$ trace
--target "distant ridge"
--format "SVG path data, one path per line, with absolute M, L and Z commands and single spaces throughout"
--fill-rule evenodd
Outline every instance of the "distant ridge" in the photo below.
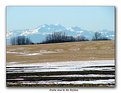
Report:
M 7 42 L 8 46 L 10 44 L 10 40 L 12 37 L 21 36 L 26 36 L 30 38 L 34 43 L 42 42 L 48 34 L 50 34 L 54 32 L 63 32 L 67 35 L 74 36 L 82 36 L 80 35 L 84 36 L 89 39 L 93 39 L 92 38 L 95 32 L 99 32 L 104 36 L 109 38 L 110 39 L 114 39 L 115 33 L 116 32 L 108 30 L 104 29 L 106 30 L 95 31 L 91 31 L 83 29 L 80 27 L 76 26 L 70 27 L 66 27 L 60 24 L 44 24 L 37 27 L 38 28 L 30 29 L 18 30 L 8 31 L 6 35 Z

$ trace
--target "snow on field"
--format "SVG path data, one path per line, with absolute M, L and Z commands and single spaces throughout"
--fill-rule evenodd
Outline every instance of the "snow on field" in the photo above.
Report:
M 72 51 L 79 51 L 81 49 L 79 48 L 72 48 L 68 50 Z
M 42 50 L 38 51 L 40 52 L 32 53 L 27 52 L 29 51 L 20 52 L 8 51 L 7 50 L 7 54 L 15 54 L 21 56 L 27 56 L 40 55 L 53 53 L 57 53 L 61 51 L 52 51 Z
M 47 62 L 39 63 L 35 63 L 27 64 L 29 63 L 25 64 L 19 64 L 16 62 L 17 63 L 14 62 L 16 64 L 10 64 L 13 62 L 8 63 L 7 62 L 7 66 L 17 67 L 15 66 L 19 67 L 20 66 L 36 66 L 51 67 L 75 67 L 73 66 L 77 67 L 80 66 L 78 67 L 89 66 L 101 66 L 110 65 L 114 65 L 115 64 L 114 60 L 93 60 L 91 61 L 68 61 L 54 62 Z
M 46 62 L 36 63 L 32 63 L 28 64 L 30 63 L 24 64 L 17 64 L 17 61 L 16 63 L 11 65 L 8 63 L 7 62 L 7 66 L 12 66 L 12 67 L 16 66 L 20 67 L 18 66 L 46 66 L 44 67 L 50 66 L 50 67 L 52 66 L 55 67 L 53 66 L 58 67 L 70 66 L 68 67 L 73 66 L 71 67 L 76 66 L 80 65 L 79 66 L 79 67 L 82 66 L 80 67 L 85 66 L 101 66 L 110 65 L 114 65 L 115 64 L 115 60 L 93 60 L 89 61 L 68 61 L 54 62 Z M 10 63 L 12 63 L 11 61 Z
M 15 62 L 13 62 L 7 63 L 7 68 L 6 70 L 8 75 L 14 74 L 15 75 L 14 78 L 9 76 L 8 77 L 10 78 L 7 78 L 7 84 L 11 85 L 22 84 L 78 84 L 111 84 L 112 87 L 115 83 L 115 73 L 114 75 L 115 69 L 115 61 L 113 60 L 96 60 L 94 61 L 76 61 L 58 62 L 51 62 L 41 63 L 23 64 L 18 64 Z M 41 74 L 39 75 L 35 73 L 34 75 L 30 75 L 31 73 L 32 72 L 45 72 L 45 73 L 41 75 Z M 75 74 L 69 73 L 71 71 L 81 71 L 84 73 L 73 73 Z M 103 71 L 107 71 L 108 74 L 102 73 L 100 73 L 100 71 L 103 72 Z M 63 73 L 59 74 L 61 73 L 57 71 L 63 71 Z M 85 71 L 89 71 L 89 73 L 85 73 Z M 99 73 L 94 73 L 92 72 L 96 71 Z M 56 72 L 56 74 L 51 74 L 54 72 Z M 24 74 L 25 72 L 30 74 Z M 32 80 L 29 79 L 34 79 L 34 81 Z M 46 73 L 50 73 L 49 75 Z M 63 74 L 66 73 L 68 74 Z M 16 75 L 17 74 L 19 75 Z
M 54 75 L 50 76 L 52 75 L 48 76 L 49 77 L 114 77 L 114 75 L 101 75 L 95 74 L 97 75 L 92 74 L 84 75 L 78 75 L 74 74 L 76 75 Z
M 114 84 L 115 80 L 113 79 L 109 79 L 107 80 L 101 80 L 87 81 L 67 81 L 55 80 L 41 81 L 30 81 L 32 82 L 28 81 L 21 81 L 18 83 L 25 84 Z M 15 83 L 11 83 L 13 82 L 9 83 L 10 84 L 17 84 Z
M 9 72 L 10 71 L 20 72 L 24 70 L 24 72 L 34 72 L 32 71 L 36 72 L 40 72 L 55 71 L 76 71 L 80 70 L 78 71 L 91 70 L 97 70 L 108 71 L 106 70 L 114 71 L 114 68 L 112 67 L 105 67 L 108 66 L 113 66 L 115 65 L 114 60 L 98 60 L 94 61 L 75 61 L 59 62 L 47 62 L 39 63 L 23 64 L 18 64 L 14 62 L 7 63 L 7 67 L 12 67 L 12 68 L 8 68 Z M 105 66 L 103 67 L 92 67 L 90 66 Z M 23 67 L 22 69 L 18 68 L 13 68 L 15 67 Z

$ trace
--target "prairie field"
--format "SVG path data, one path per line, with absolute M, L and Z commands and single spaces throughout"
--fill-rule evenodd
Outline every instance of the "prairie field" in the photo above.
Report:
M 114 41 L 88 41 L 84 42 L 75 42 L 59 43 L 47 44 L 29 45 L 19 45 L 7 46 L 7 63 L 11 62 L 26 63 L 30 63 L 47 62 L 65 61 L 71 61 L 88 60 L 105 60 L 114 59 Z

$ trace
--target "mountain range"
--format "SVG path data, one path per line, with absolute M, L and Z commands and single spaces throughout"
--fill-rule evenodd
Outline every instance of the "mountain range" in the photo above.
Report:
M 95 31 L 91 31 L 83 29 L 80 27 L 76 26 L 70 27 L 66 27 L 60 24 L 44 24 L 37 27 L 38 28 L 31 29 L 17 30 L 7 31 L 6 38 L 7 36 L 7 42 L 8 46 L 10 44 L 10 40 L 12 37 L 21 36 L 25 36 L 29 37 L 32 41 L 32 42 L 37 43 L 42 42 L 48 34 L 50 34 L 54 32 L 63 32 L 67 35 L 70 36 L 75 36 L 73 37 L 80 36 L 84 36 L 89 39 L 93 39 L 91 38 L 93 37 L 95 32 L 100 32 L 101 34 L 102 35 L 110 39 L 114 39 L 115 33 L 114 31 L 106 30 Z

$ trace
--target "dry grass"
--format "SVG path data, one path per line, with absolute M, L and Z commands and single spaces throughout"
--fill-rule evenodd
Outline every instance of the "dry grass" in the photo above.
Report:
M 49 51 L 49 53 L 43 53 L 40 55 L 35 55 L 29 56 L 18 54 L 11 53 L 7 53 L 7 62 L 12 62 L 29 63 L 43 62 L 62 61 L 69 61 L 86 60 L 99 60 L 114 59 L 115 48 L 114 45 L 114 41 L 88 41 L 84 42 L 70 42 L 64 43 L 48 44 L 31 45 L 19 45 L 7 46 L 7 52 L 11 52 L 26 53 L 41 53 L 41 51 L 45 51 L 46 49 L 46 52 Z

